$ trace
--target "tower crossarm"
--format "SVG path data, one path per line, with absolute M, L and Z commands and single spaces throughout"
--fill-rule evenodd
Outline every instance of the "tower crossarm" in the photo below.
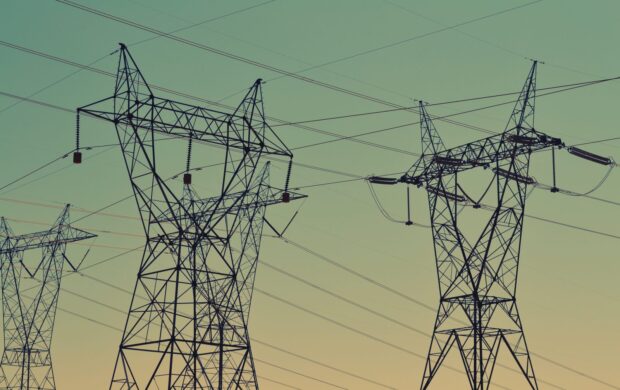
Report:
M 236 113 L 229 114 L 206 108 L 161 98 L 146 94 L 140 94 L 137 100 L 129 100 L 128 106 L 118 107 L 118 99 L 123 99 L 124 95 L 115 95 L 83 107 L 78 108 L 78 112 L 111 122 L 117 125 L 123 125 L 148 130 L 178 138 L 191 138 L 195 141 L 202 142 L 249 152 L 261 152 L 269 155 L 291 157 L 292 153 L 283 143 L 267 123 Z
M 533 129 L 521 129 L 521 131 L 509 131 L 452 148 L 438 152 L 433 155 L 423 155 L 399 180 L 400 182 L 417 185 L 422 185 L 436 179 L 478 167 L 487 167 L 508 159 L 553 147 L 563 147 L 561 139 L 549 136 Z
M 0 255 L 33 249 L 49 247 L 88 239 L 97 236 L 93 234 L 70 226 L 59 226 L 51 230 L 44 231 L 14 236 L 6 237 L 4 243 L 0 248 Z
M 268 206 L 283 203 L 283 198 L 284 190 L 272 187 L 266 187 L 267 195 L 260 199 L 257 199 L 242 192 L 231 193 L 224 196 L 219 196 L 191 201 L 194 203 L 191 208 L 186 205 L 178 204 L 160 214 L 153 222 L 175 222 L 184 219 L 192 219 L 197 222 L 204 220 L 209 217 L 230 213 L 236 213 L 242 210 Z M 290 195 L 289 201 L 306 198 L 306 195 L 288 191 Z M 184 213 L 184 209 L 190 212 Z

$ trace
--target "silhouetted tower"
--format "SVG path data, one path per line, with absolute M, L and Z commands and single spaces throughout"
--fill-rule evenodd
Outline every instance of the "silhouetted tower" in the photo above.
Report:
M 534 111 L 537 63 L 534 62 L 505 130 L 500 134 L 450 149 L 446 148 L 435 127 L 424 103 L 419 106 L 423 155 L 399 180 L 370 178 L 378 184 L 393 184 L 399 181 L 425 188 L 427 192 L 440 293 L 440 303 L 422 382 L 421 389 L 427 389 L 453 346 L 459 349 L 471 389 L 478 390 L 488 389 L 500 346 L 504 345 L 513 357 L 520 371 L 532 389 L 538 389 L 537 383 L 516 302 L 516 291 L 525 205 L 529 186 L 535 182 L 528 174 L 530 157 L 533 152 L 563 146 L 560 139 L 550 137 L 534 129 Z M 459 215 L 465 206 L 471 206 L 475 209 L 485 208 L 493 213 L 474 240 L 468 239 L 464 231 L 472 220 Z M 474 170 L 486 170 L 490 176 L 490 182 L 480 199 L 473 199 L 464 189 L 463 179 L 470 177 Z M 489 204 L 481 203 L 485 199 L 489 199 Z
M 260 80 L 256 81 L 234 112 L 226 113 L 156 97 L 125 46 L 121 44 L 119 63 L 114 95 L 78 109 L 78 134 L 80 112 L 114 123 L 146 235 L 146 243 L 111 383 L 110 389 L 259 389 L 248 331 L 248 320 L 266 206 L 303 197 L 288 191 L 292 154 L 265 121 Z M 221 181 L 213 197 L 200 198 L 193 186 L 190 162 L 192 145 L 198 143 L 211 144 L 205 156 L 215 157 L 221 170 Z M 169 185 L 162 170 L 172 159 L 169 153 L 165 161 L 155 152 L 170 144 L 155 144 L 161 137 L 183 139 L 187 144 L 187 157 L 182 186 Z M 284 190 L 269 186 L 269 163 L 266 159 L 283 160 L 289 164 Z M 79 163 L 82 156 L 78 154 L 75 160 Z
M 2 297 L 4 336 L 4 349 L 0 366 L 0 389 L 15 390 L 56 390 L 50 350 L 61 281 L 65 262 L 75 271 L 76 269 L 66 256 L 66 244 L 95 237 L 95 235 L 71 226 L 69 220 L 69 205 L 67 205 L 55 223 L 49 230 L 15 236 L 4 217 L 0 218 L 0 274 L 2 286 Z M 42 249 L 42 255 L 24 257 L 25 252 L 34 249 Z

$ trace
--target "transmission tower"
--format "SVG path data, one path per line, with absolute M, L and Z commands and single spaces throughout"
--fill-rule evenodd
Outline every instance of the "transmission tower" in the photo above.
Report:
M 532 389 L 539 389 L 516 303 L 516 289 L 525 207 L 529 186 L 535 183 L 528 173 L 531 154 L 538 151 L 563 147 L 562 141 L 534 129 L 534 116 L 537 62 L 534 62 L 504 132 L 450 149 L 446 148 L 423 102 L 419 104 L 422 145 L 422 155 L 400 179 L 371 178 L 371 182 L 382 184 L 393 184 L 400 182 L 425 188 L 428 196 L 433 239 L 440 293 L 440 303 L 420 389 L 428 389 L 451 349 L 457 346 L 472 390 L 489 389 L 500 345 L 504 345 L 513 357 L 520 372 Z M 464 231 L 471 220 L 459 215 L 465 206 L 488 209 L 492 214 L 480 232 L 476 230 L 475 240 L 467 239 Z M 480 199 L 473 199 L 464 189 L 463 178 L 469 178 L 476 169 L 490 172 L 490 182 Z M 491 204 L 480 203 L 486 198 L 492 199 Z
M 66 244 L 95 237 L 95 235 L 71 226 L 69 220 L 69 205 L 67 205 L 55 223 L 49 230 L 21 235 L 14 235 L 5 218 L 0 218 L 0 272 L 2 287 L 4 346 L 0 368 L 0 388 L 10 390 L 56 390 L 50 350 L 61 281 L 65 262 L 76 272 L 77 268 L 71 263 L 66 255 Z M 24 251 L 42 248 L 42 257 L 25 258 Z
M 287 191 L 293 155 L 265 121 L 261 80 L 255 82 L 234 112 L 226 113 L 156 97 L 126 47 L 121 43 L 116 85 L 112 96 L 78 109 L 78 141 L 80 113 L 87 114 L 114 123 L 127 170 L 146 236 L 146 242 L 111 382 L 110 389 L 259 389 L 248 330 L 248 321 L 266 206 L 298 199 L 304 196 Z M 216 146 L 205 155 L 216 156 L 221 172 L 221 181 L 214 196 L 201 198 L 192 184 L 191 163 L 192 147 L 196 142 Z M 156 157 L 156 150 L 167 145 L 156 143 L 162 138 L 177 138 L 187 142 L 187 157 L 181 188 L 176 188 L 164 178 L 161 154 Z M 269 186 L 269 163 L 266 158 L 289 163 L 284 189 Z M 81 163 L 79 145 L 73 161 Z

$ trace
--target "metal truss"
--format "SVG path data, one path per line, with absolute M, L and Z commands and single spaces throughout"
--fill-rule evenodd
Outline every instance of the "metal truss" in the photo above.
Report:
M 534 62 L 505 130 L 500 134 L 446 150 L 424 103 L 420 103 L 421 131 L 423 155 L 398 181 L 423 187 L 427 190 L 440 293 L 440 303 L 420 389 L 428 389 L 450 351 L 455 345 L 459 352 L 472 390 L 490 389 L 492 375 L 500 347 L 504 345 L 514 359 L 519 371 L 532 389 L 539 389 L 516 303 L 516 290 L 527 189 L 534 181 L 528 176 L 530 156 L 533 152 L 562 146 L 562 141 L 535 130 L 534 115 L 537 63 Z M 459 180 L 466 172 L 477 169 L 492 170 L 492 180 L 484 194 L 495 200 L 490 208 L 492 214 L 475 240 L 469 241 L 462 230 L 468 220 L 458 217 L 464 206 L 473 204 L 474 208 L 480 208 L 480 201 L 474 201 L 464 190 Z
M 95 237 L 95 235 L 71 226 L 69 220 L 69 205 L 67 205 L 53 226 L 48 230 L 29 234 L 15 235 L 3 216 L 0 220 L 0 275 L 2 287 L 2 295 L 4 342 L 4 349 L 0 363 L 0 389 L 15 390 L 56 390 L 50 349 L 61 282 L 65 261 L 75 272 L 76 268 L 66 256 L 66 244 Z M 24 252 L 38 248 L 42 249 L 42 257 L 25 258 Z
M 248 322 L 266 207 L 304 197 L 288 191 L 292 154 L 265 121 L 260 79 L 255 82 L 234 112 L 227 113 L 156 97 L 126 47 L 121 44 L 116 85 L 112 96 L 78 109 L 78 133 L 80 113 L 113 122 L 146 235 L 146 242 L 111 382 L 110 389 L 259 389 L 248 330 Z M 192 184 L 190 162 L 192 143 L 203 143 L 216 146 L 221 155 L 222 179 L 214 197 L 201 198 Z M 178 189 L 163 179 L 162 168 L 170 158 L 155 157 L 162 136 L 183 139 L 188 144 L 187 164 L 182 185 Z M 289 160 L 289 168 L 283 190 L 269 185 L 269 158 Z M 75 160 L 81 162 L 80 154 Z

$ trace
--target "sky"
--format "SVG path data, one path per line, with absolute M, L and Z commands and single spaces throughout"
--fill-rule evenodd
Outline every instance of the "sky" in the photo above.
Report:
M 118 42 L 126 43 L 149 83 L 193 96 L 235 106 L 255 80 L 262 77 L 265 109 L 268 116 L 291 122 L 389 109 L 385 102 L 400 106 L 417 105 L 416 99 L 434 103 L 519 91 L 534 59 L 539 59 L 538 88 L 619 76 L 620 55 L 612 46 L 620 31 L 618 2 L 610 0 L 475 1 L 325 0 L 221 1 L 75 0 L 79 3 L 167 33 L 175 30 L 178 37 L 267 65 L 261 67 L 110 20 L 56 1 L 5 0 L 0 18 L 0 156 L 0 210 L 18 234 L 40 230 L 52 224 L 66 202 L 72 204 L 74 220 L 131 194 L 113 126 L 90 119 L 82 120 L 82 145 L 113 145 L 84 151 L 84 164 L 77 166 L 62 156 L 74 148 L 75 114 L 68 111 L 113 94 L 114 80 L 100 74 L 71 66 L 68 61 L 115 73 Z M 419 130 L 416 113 L 401 111 L 308 123 L 313 128 L 345 136 L 392 127 L 396 128 L 359 138 L 374 145 L 341 140 L 295 150 L 295 161 L 318 169 L 295 165 L 290 185 L 309 196 L 306 200 L 269 208 L 268 218 L 281 227 L 299 210 L 286 235 L 290 241 L 264 236 L 249 327 L 261 385 L 265 389 L 411 389 L 419 386 L 439 297 L 430 229 L 388 221 L 381 214 L 363 179 L 313 187 L 317 184 L 405 171 L 420 153 Z M 518 303 L 536 372 L 543 389 L 620 389 L 618 365 L 620 313 L 618 202 L 619 179 L 615 168 L 590 198 L 535 189 L 528 201 L 518 288 Z M 108 388 L 140 257 L 139 250 L 115 257 L 144 243 L 135 203 L 130 199 L 76 223 L 77 227 L 97 233 L 96 241 L 73 246 L 68 253 L 79 260 L 90 247 L 82 277 L 75 273 L 64 278 L 52 349 L 58 389 Z M 568 145 L 617 137 L 618 80 L 537 98 L 536 129 L 561 138 Z M 585 194 L 604 178 L 608 169 L 559 151 L 557 157 L 558 187 Z M 498 132 L 504 129 L 512 108 L 509 104 L 453 117 L 464 124 Z M 290 148 L 336 139 L 332 136 L 289 125 L 274 128 Z M 489 135 L 466 127 L 437 120 L 436 126 L 449 147 Z M 382 204 L 396 219 L 404 219 L 406 207 L 404 187 L 376 188 Z M 511 100 L 507 97 L 429 107 L 432 114 L 445 115 Z M 533 156 L 530 174 L 542 183 L 551 183 L 550 153 Z M 412 188 L 413 219 L 423 225 L 430 221 L 424 191 Z M 430 389 L 466 388 L 465 376 L 445 369 Z M 514 373 L 501 365 L 494 374 L 495 384 L 512 389 L 528 388 Z M 620 140 L 589 144 L 586 150 L 619 159 Z M 183 146 L 160 156 L 164 164 L 184 169 Z M 195 173 L 195 180 L 207 189 L 220 183 L 207 169 Z M 194 165 L 208 160 L 210 149 L 202 146 L 194 151 Z M 273 181 L 283 181 L 286 165 L 273 164 Z M 8 186 L 4 186 L 56 158 L 54 163 Z M 482 222 L 486 211 L 475 211 L 470 220 Z M 14 95 L 45 102 L 48 106 L 18 100 Z M 65 63 L 35 55 L 34 51 L 61 58 Z M 499 354 L 502 365 L 514 368 L 508 356 Z M 273 67 L 307 77 L 283 76 Z M 461 368 L 455 354 L 446 363 Z M 202 104 L 161 92 L 161 96 Z

